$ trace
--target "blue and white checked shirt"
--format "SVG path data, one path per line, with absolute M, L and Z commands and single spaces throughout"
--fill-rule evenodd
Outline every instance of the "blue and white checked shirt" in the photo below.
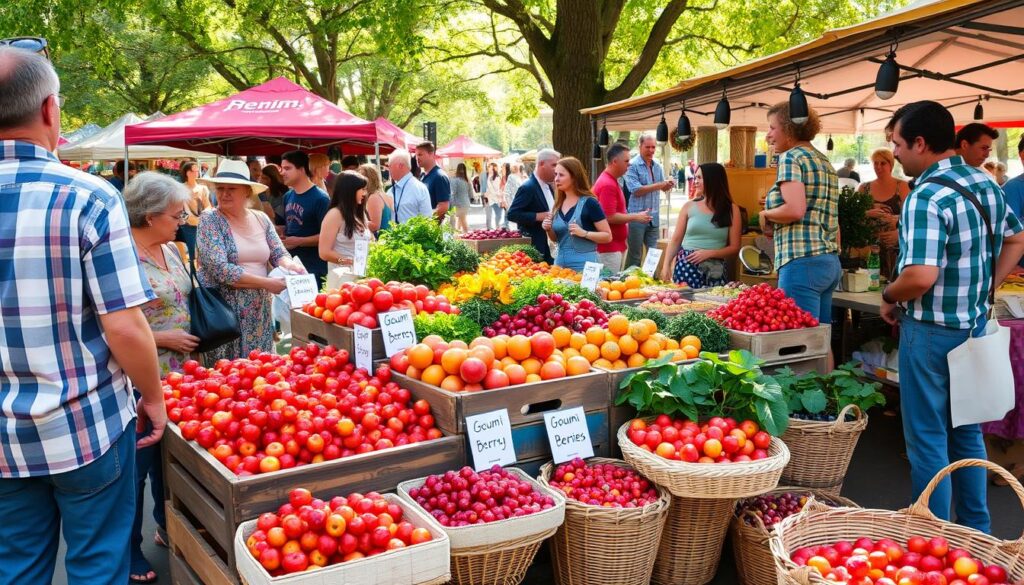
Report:
M 118 438 L 136 415 L 130 384 L 121 367 L 114 360 L 102 332 L 98 315 L 138 306 L 156 298 L 141 267 L 131 237 L 127 213 L 121 196 L 108 182 L 62 165 L 53 153 L 28 142 L 0 141 L 0 404 L 0 477 L 8 478 L 51 475 L 76 469 L 100 457 Z
M 652 164 L 649 168 L 640 155 L 636 155 L 630 162 L 625 178 L 626 185 L 630 193 L 627 209 L 627 213 L 637 213 L 649 209 L 652 218 L 650 226 L 657 227 L 660 223 L 660 189 L 643 195 L 637 195 L 636 190 L 640 187 L 665 180 L 662 165 L 656 160 L 652 160 Z

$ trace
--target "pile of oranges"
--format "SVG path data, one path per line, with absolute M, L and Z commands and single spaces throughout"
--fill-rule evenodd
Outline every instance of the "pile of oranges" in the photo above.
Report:
M 620 313 L 609 318 L 606 328 L 594 327 L 583 333 L 575 333 L 564 327 L 557 328 L 552 332 L 556 346 L 568 360 L 578 355 L 596 367 L 608 370 L 618 370 L 642 366 L 647 360 L 671 355 L 674 362 L 698 357 L 702 345 L 698 337 L 688 336 L 679 341 L 670 338 L 660 333 L 654 321 L 647 319 L 632 322 Z
M 634 275 L 629 275 L 624 280 L 612 281 L 601 281 L 598 285 L 598 293 L 604 299 L 610 301 L 628 299 L 646 298 L 642 288 L 642 284 L 640 278 Z
M 549 276 L 578 282 L 582 275 L 571 269 L 550 265 L 545 262 L 536 263 L 532 261 L 528 255 L 518 250 L 514 252 L 500 251 L 480 263 L 480 268 L 489 268 L 498 273 L 507 273 L 513 280 L 541 276 Z

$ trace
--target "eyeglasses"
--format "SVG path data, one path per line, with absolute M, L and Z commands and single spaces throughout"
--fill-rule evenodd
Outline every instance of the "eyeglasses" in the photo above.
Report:
M 49 59 L 48 46 L 46 39 L 39 37 L 13 37 L 15 38 L 0 39 L 0 45 L 12 46 L 16 48 L 27 50 L 36 53 L 42 54 Z
M 163 215 L 176 219 L 180 223 L 187 221 L 189 216 L 188 212 L 184 210 L 178 214 L 160 213 Z

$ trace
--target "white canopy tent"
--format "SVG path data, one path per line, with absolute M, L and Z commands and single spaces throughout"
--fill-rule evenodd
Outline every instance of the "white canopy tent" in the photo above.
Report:
M 725 94 L 731 107 L 731 125 L 766 127 L 766 109 L 772 104 L 788 99 L 798 75 L 809 104 L 822 115 L 823 131 L 833 133 L 881 132 L 895 110 L 907 103 L 928 99 L 939 101 L 951 110 L 958 125 L 971 122 L 979 100 L 984 110 L 982 120 L 992 126 L 1024 126 L 1024 0 L 939 0 L 914 3 L 902 9 L 850 27 L 834 29 L 807 43 L 715 74 L 689 79 L 667 90 L 583 110 L 595 120 L 598 130 L 605 124 L 609 130 L 655 129 L 663 115 L 673 132 L 684 106 L 692 127 L 712 125 L 716 105 Z M 901 72 L 897 93 L 887 101 L 876 96 L 874 86 L 879 67 L 892 50 Z
M 62 160 L 79 161 L 119 160 L 125 158 L 125 126 L 136 124 L 147 120 L 133 113 L 127 113 L 103 129 L 87 138 L 59 149 L 58 155 Z M 211 160 L 217 157 L 208 153 L 196 152 L 155 145 L 134 145 L 129 147 L 128 153 L 131 160 L 200 158 Z M 155 114 L 147 119 L 155 119 L 164 116 L 161 114 Z

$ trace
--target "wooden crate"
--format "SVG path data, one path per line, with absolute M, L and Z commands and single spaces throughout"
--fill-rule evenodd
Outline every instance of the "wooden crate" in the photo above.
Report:
M 754 356 L 764 360 L 769 364 L 800 361 L 805 359 L 827 355 L 831 342 L 831 325 L 819 325 L 818 327 L 763 333 L 747 333 L 733 330 L 729 330 L 731 348 L 749 350 Z
M 462 434 L 466 432 L 465 417 L 506 408 L 512 427 L 542 421 L 544 412 L 573 407 L 582 406 L 585 412 L 608 409 L 610 402 L 609 380 L 606 372 L 595 370 L 587 374 L 507 387 L 499 389 L 473 392 L 451 392 L 393 371 L 393 378 L 401 387 L 409 389 L 414 399 L 425 399 L 430 403 L 436 426 L 446 434 Z
M 224 560 L 226 556 L 223 550 L 217 550 L 217 544 L 210 541 L 207 531 L 199 527 L 193 516 L 185 510 L 176 509 L 173 505 L 167 510 L 167 530 L 169 541 L 169 561 L 171 582 L 175 585 L 236 585 L 239 581 L 235 573 L 230 570 Z
M 508 238 L 481 240 L 472 240 L 460 238 L 460 241 L 466 244 L 472 249 L 481 254 L 489 253 L 506 246 L 523 244 L 527 245 L 531 245 L 531 239 L 527 237 L 519 238 Z
M 170 509 L 187 512 L 195 521 L 195 529 L 204 531 L 209 545 L 233 575 L 235 568 L 232 540 L 238 525 L 264 512 L 276 510 L 287 499 L 289 491 L 297 487 L 305 487 L 319 496 L 347 495 L 352 492 L 383 491 L 393 490 L 400 482 L 461 467 L 466 461 L 464 437 L 448 436 L 438 439 L 265 474 L 239 478 L 196 444 L 183 439 L 176 425 L 169 425 L 163 442 L 165 457 L 165 479 L 171 502 Z M 198 558 L 199 546 L 193 546 L 191 557 Z M 192 569 L 198 573 L 192 560 L 185 557 Z
M 304 313 L 300 310 L 292 310 L 292 337 L 295 342 L 312 343 L 322 346 L 332 345 L 339 349 L 343 349 L 354 355 L 355 348 L 355 329 L 335 324 L 330 324 Z M 372 359 L 377 360 L 386 358 L 385 350 L 381 328 L 371 329 L 373 350 Z
M 827 366 L 827 355 L 791 361 L 786 361 L 770 364 L 766 364 L 763 368 L 766 373 L 771 374 L 784 367 L 788 367 L 798 374 L 808 373 L 813 371 L 823 375 L 828 373 Z

